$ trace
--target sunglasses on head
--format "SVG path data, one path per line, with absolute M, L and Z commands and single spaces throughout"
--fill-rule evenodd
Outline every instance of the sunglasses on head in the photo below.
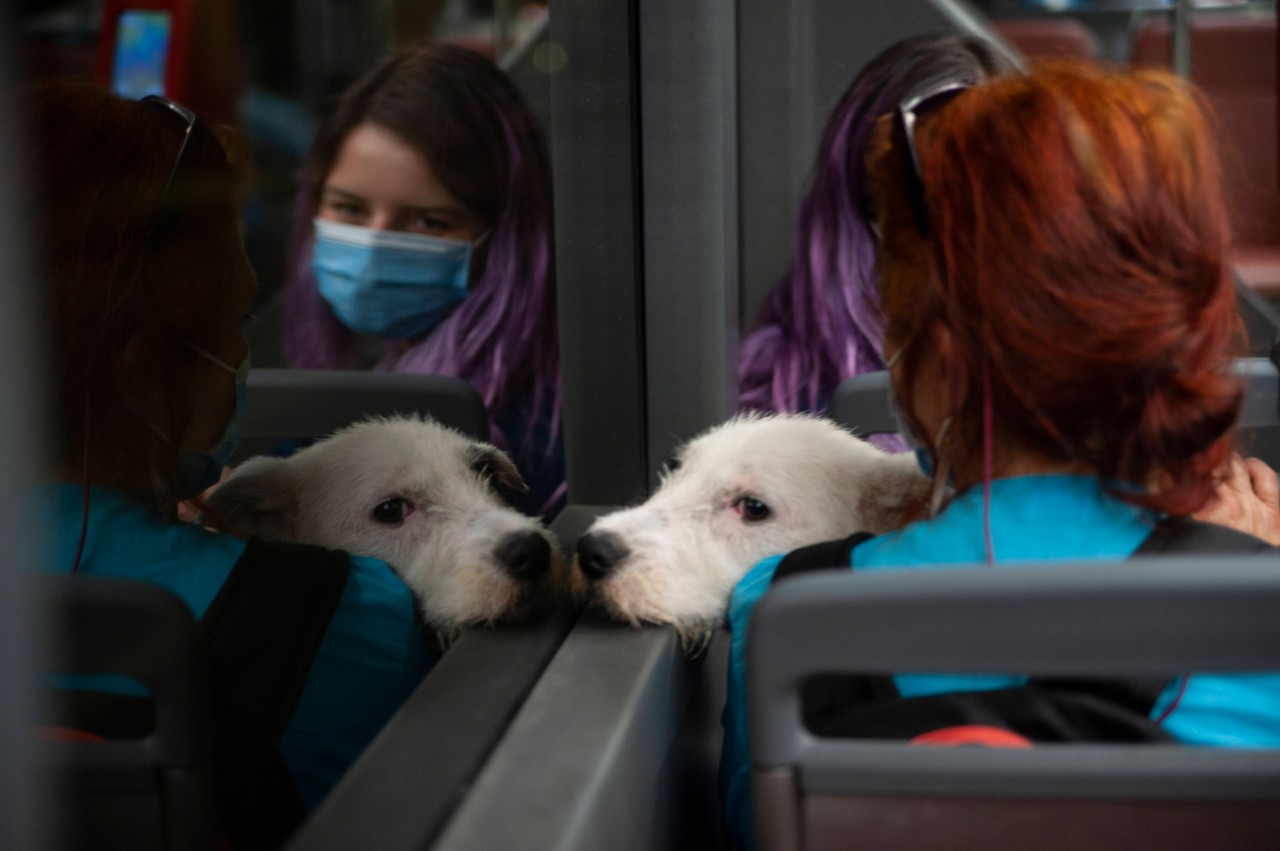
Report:
M 928 236 L 930 226 L 921 165 L 914 137 L 916 125 L 919 118 L 939 108 L 972 87 L 972 82 L 950 79 L 932 83 L 902 101 L 895 113 L 895 132 L 900 136 L 906 152 L 905 163 L 907 192 L 915 224 L 921 235 Z
M 170 209 L 170 192 L 181 172 L 199 162 L 217 161 L 225 164 L 226 156 L 224 148 L 210 129 L 189 109 L 160 95 L 150 95 L 139 100 L 145 105 L 175 118 L 182 126 L 182 138 L 176 158 L 165 182 L 158 209 L 157 218 L 150 235 L 150 242 L 163 242 L 172 226 L 176 211 Z

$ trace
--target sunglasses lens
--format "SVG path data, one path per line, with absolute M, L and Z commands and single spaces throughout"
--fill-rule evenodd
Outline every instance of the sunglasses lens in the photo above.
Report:
M 181 206 L 175 199 L 175 185 L 188 183 L 180 175 L 196 163 L 227 162 L 225 150 L 209 128 L 199 120 L 195 113 L 183 106 L 158 95 L 152 95 L 140 100 L 147 106 L 160 111 L 181 124 L 182 140 L 162 192 L 160 204 L 148 241 L 154 247 L 166 243 L 178 213 L 175 208 Z
M 915 141 L 915 130 L 918 118 L 942 107 L 971 87 L 968 82 L 950 81 L 928 89 L 919 95 L 910 97 L 901 104 L 896 114 L 896 125 L 905 149 L 906 184 L 915 223 L 918 231 L 923 235 L 929 234 L 929 220 L 921 164 Z

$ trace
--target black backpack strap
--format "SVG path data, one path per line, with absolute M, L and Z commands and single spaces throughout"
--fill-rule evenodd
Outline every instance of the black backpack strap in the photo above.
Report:
M 1052 691 L 1090 697 L 1111 706 L 1118 707 L 1138 717 L 1147 718 L 1160 696 L 1173 681 L 1172 677 L 1134 677 L 1122 679 L 1110 678 L 1043 678 L 1033 677 L 1028 680 L 1029 685 Z
M 852 551 L 856 546 L 874 536 L 863 531 L 845 538 L 816 544 L 794 550 L 787 554 L 778 565 L 771 581 L 771 585 L 796 574 L 835 568 L 850 569 Z
M 1171 735 L 1145 713 L 1089 689 L 1079 690 L 1033 681 L 1026 685 L 987 691 L 954 692 L 845 706 L 824 716 L 805 715 L 806 725 L 815 735 L 879 739 L 907 739 L 949 727 L 980 726 L 1008 730 L 1034 742 L 1135 742 L 1172 740 Z
M 1271 545 L 1250 535 L 1221 525 L 1185 518 L 1167 518 L 1159 522 L 1148 537 L 1132 556 L 1136 558 L 1152 555 L 1265 552 L 1276 550 Z
M 1227 527 L 1183 517 L 1167 517 L 1160 521 L 1131 557 L 1140 559 L 1146 557 L 1185 554 L 1242 553 L 1272 551 L 1273 547 L 1260 539 Z M 1148 716 L 1159 697 L 1174 679 L 1167 677 L 1136 678 L 1120 679 L 1032 679 L 1030 683 L 1052 689 L 1066 690 L 1079 695 L 1089 695 L 1112 706 L 1122 707 L 1137 715 Z
M 237 850 L 279 848 L 306 815 L 304 807 L 276 747 L 298 701 L 315 656 L 348 581 L 349 555 L 316 547 L 265 541 L 253 537 L 199 624 L 210 658 L 219 760 L 219 791 L 225 828 Z
M 860 707 L 884 701 L 898 700 L 899 693 L 892 677 L 888 675 L 844 675 L 833 674 L 812 676 L 801 685 L 801 706 L 806 727 L 813 730 L 822 729 L 827 718 L 840 715 L 853 707 Z M 852 550 L 859 544 L 875 536 L 863 531 L 845 538 L 804 547 L 788 553 L 778 565 L 771 581 L 771 585 L 789 577 L 805 573 L 834 569 L 851 570 Z
M 1275 549 L 1260 539 L 1227 527 L 1183 517 L 1170 517 L 1160 521 L 1140 547 L 1131 555 L 1132 559 L 1162 555 L 1263 552 Z M 1148 716 L 1157 700 L 1173 680 L 1169 676 L 1125 679 L 1065 679 L 1033 678 L 1030 683 L 1038 686 L 1091 696 L 1112 706 L 1121 707 L 1137 715 Z

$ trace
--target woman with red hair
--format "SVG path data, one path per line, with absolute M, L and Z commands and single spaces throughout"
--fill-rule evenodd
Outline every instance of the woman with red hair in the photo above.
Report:
M 1154 71 L 1120 73 L 1090 66 L 1057 64 L 975 86 L 936 77 L 919 87 L 879 123 L 868 153 L 877 218 L 886 357 L 904 430 L 916 438 L 922 465 L 936 482 L 931 516 L 892 534 L 852 537 L 844 550 L 854 570 L 910 569 L 1068 558 L 1125 559 L 1193 528 L 1186 518 L 1209 504 L 1229 456 L 1243 391 L 1229 368 L 1242 343 L 1232 281 L 1224 260 L 1229 237 L 1215 152 L 1197 96 L 1171 75 Z M 1126 733 L 1087 731 L 1051 724 L 1013 731 L 1034 739 L 1169 737 L 1194 744 L 1280 746 L 1280 676 L 1222 677 L 1195 675 L 1156 685 Z M 753 606 L 775 578 L 812 567 L 801 550 L 757 565 L 735 590 L 730 610 L 733 643 L 721 779 L 731 828 L 749 840 L 749 760 L 744 699 L 746 633 Z M 859 697 L 843 692 L 839 721 L 901 711 L 898 699 L 981 693 L 1025 686 L 1026 677 L 892 676 Z M 1203 526 L 1218 547 L 1246 550 L 1266 549 L 1264 542 L 1224 528 Z

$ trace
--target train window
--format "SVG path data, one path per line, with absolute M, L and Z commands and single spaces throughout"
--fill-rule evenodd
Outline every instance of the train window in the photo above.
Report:
M 852 224 L 815 220 L 826 132 L 860 70 L 887 46 L 923 33 L 968 34 L 998 54 L 997 65 L 1061 55 L 1170 67 L 1182 62 L 1219 113 L 1237 238 L 1232 257 L 1255 356 L 1280 332 L 1280 238 L 1274 2 L 1196 3 L 1185 23 L 1161 0 L 882 0 L 717 0 L 701 3 L 601 3 L 596 0 L 286 0 L 25 0 L 20 5 L 20 79 L 84 78 L 132 98 L 161 92 L 242 136 L 254 159 L 243 209 L 243 243 L 258 284 L 247 334 L 255 367 L 384 371 L 417 369 L 464 374 L 489 405 L 488 438 L 517 455 L 525 444 L 546 449 L 529 504 L 571 542 L 597 516 L 654 490 L 662 460 L 687 439 L 743 409 L 828 411 L 841 379 L 883 367 L 874 321 L 874 237 L 857 209 Z M 452 649 L 341 787 L 333 805 L 299 834 L 299 847 L 334 847 L 387 831 L 385 848 L 537 843 L 585 848 L 623 834 L 657 847 L 714 847 L 721 841 L 714 782 L 727 650 L 723 631 L 702 658 L 686 660 L 670 630 L 626 630 L 594 610 L 557 611 L 550 626 L 476 632 Z M 468 133 L 473 112 L 436 101 L 404 118 L 389 107 L 365 122 L 387 56 L 422 42 L 470 51 L 448 80 L 497 121 L 438 157 L 434 130 Z M 412 272 L 369 298 L 373 308 L 352 294 L 383 265 Z M 399 284 L 432 294 L 429 309 L 395 303 Z M 482 302 L 507 306 L 461 329 L 448 318 L 481 313 Z M 504 683 L 492 686 L 473 675 L 497 659 Z M 434 778 L 444 783 L 416 813 L 415 792 Z M 841 290 L 834 271 L 853 268 L 859 289 Z M 858 195 L 857 176 L 841 173 L 840 195 Z M 521 378 L 509 387 L 492 377 L 504 368 Z M 782 366 L 782 340 L 793 345 L 795 359 Z M 513 156 L 489 155 L 515 139 Z M 859 349 L 845 337 L 869 329 Z M 832 160 L 859 161 L 859 148 Z

